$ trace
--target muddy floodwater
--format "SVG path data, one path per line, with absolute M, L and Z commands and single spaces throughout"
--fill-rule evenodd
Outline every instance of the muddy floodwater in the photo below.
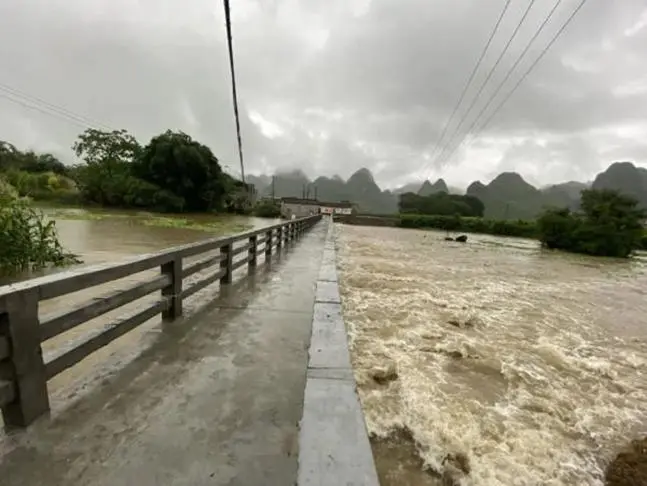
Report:
M 123 259 L 205 239 L 268 226 L 278 222 L 270 219 L 229 216 L 163 216 L 146 213 L 121 211 L 111 212 L 59 208 L 42 210 L 46 215 L 56 221 L 60 241 L 65 249 L 79 256 L 85 264 L 116 262 Z M 130 362 L 145 352 L 164 332 L 158 316 L 136 328 L 49 381 L 48 386 L 52 408 L 55 413 L 104 383 Z M 116 320 L 143 310 L 160 297 L 157 292 L 78 326 L 43 343 L 44 359 L 48 361 L 61 352 L 71 348 Z M 39 303 L 40 321 L 57 314 L 158 275 L 161 270 L 155 269 Z M 184 314 L 189 314 L 212 300 L 217 289 L 210 285 L 187 300 Z M 12 447 L 11 443 L 0 440 L 0 454 Z M 187 283 L 205 277 L 203 272 L 188 278 Z M 30 276 L 24 275 L 1 283 L 25 279 Z M 39 273 L 65 272 L 63 268 Z M 192 259 L 203 258 L 207 255 L 200 255 Z
M 647 258 L 640 256 L 627 262 L 544 251 L 533 241 L 471 234 L 467 244 L 443 241 L 444 233 L 336 225 L 338 263 L 345 320 L 350 334 L 352 359 L 382 486 L 418 486 L 453 484 L 481 486 L 546 485 L 602 485 L 605 466 L 629 439 L 647 435 Z

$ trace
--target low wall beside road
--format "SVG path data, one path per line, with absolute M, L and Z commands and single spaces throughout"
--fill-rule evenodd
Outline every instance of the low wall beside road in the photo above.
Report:
M 314 485 L 321 486 L 355 485 L 370 486 L 380 486 L 352 369 L 345 325 L 343 318 L 337 277 L 334 241 L 334 224 L 330 221 L 325 247 L 317 283 L 304 401 L 303 417 L 300 424 L 298 486 Z

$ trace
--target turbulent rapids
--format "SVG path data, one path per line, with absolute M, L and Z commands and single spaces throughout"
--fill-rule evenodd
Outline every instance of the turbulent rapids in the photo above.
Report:
M 444 241 L 442 233 L 338 225 L 336 229 L 344 312 L 351 339 L 352 359 L 382 484 L 388 486 L 452 484 L 481 486 L 542 485 L 603 485 L 605 469 L 618 450 L 632 439 L 647 435 L 647 260 L 639 256 L 631 261 L 600 259 L 542 251 L 534 241 L 473 235 L 467 244 Z

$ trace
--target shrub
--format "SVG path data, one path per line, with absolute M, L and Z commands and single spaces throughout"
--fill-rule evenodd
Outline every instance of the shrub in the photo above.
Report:
M 18 198 L 8 190 L 9 186 L 1 183 L 4 189 L 0 190 L 0 274 L 9 275 L 28 269 L 40 269 L 50 265 L 59 266 L 80 262 L 75 256 L 65 251 L 59 242 L 54 221 L 47 221 L 43 214 L 33 209 L 27 200 Z

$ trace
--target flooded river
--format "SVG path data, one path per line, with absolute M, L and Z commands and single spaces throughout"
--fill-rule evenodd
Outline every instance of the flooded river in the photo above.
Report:
M 232 234 L 274 224 L 275 220 L 233 216 L 220 217 L 205 215 L 176 217 L 124 211 L 110 212 L 75 209 L 44 209 L 45 214 L 55 220 L 61 244 L 67 250 L 79 256 L 85 264 L 112 262 L 208 238 Z M 103 386 L 105 381 L 152 346 L 165 332 L 158 316 L 124 335 L 49 381 L 48 386 L 53 411 L 57 412 L 97 386 Z M 44 342 L 43 347 L 46 362 L 58 353 L 74 346 L 116 320 L 137 312 L 157 300 L 160 296 L 156 292 L 87 322 Z M 42 319 L 134 284 L 157 275 L 158 268 L 40 303 L 39 312 Z M 213 299 L 214 287 L 210 285 L 187 300 L 184 314 L 189 314 Z M 0 440 L 0 455 L 13 445 Z M 203 272 L 189 277 L 188 282 L 205 277 Z M 47 272 L 66 271 L 62 268 L 48 270 Z M 9 281 L 25 279 L 26 275 Z M 215 267 L 205 272 L 217 271 Z M 240 269 L 239 275 L 244 273 L 245 269 Z M 194 258 L 205 258 L 206 254 Z
M 468 244 L 445 242 L 442 233 L 337 225 L 338 262 L 345 318 L 349 330 L 353 363 L 382 486 L 418 486 L 452 484 L 481 486 L 546 485 L 602 485 L 605 466 L 629 439 L 647 435 L 647 258 L 639 257 L 627 262 L 542 251 L 534 241 L 471 235 Z
M 94 263 L 114 261 L 121 258 L 157 251 L 211 237 L 222 236 L 274 224 L 274 220 L 239 216 L 213 216 L 209 215 L 167 216 L 128 211 L 109 212 L 74 209 L 65 209 L 49 210 L 45 209 L 44 213 L 55 219 L 61 243 L 68 250 L 80 256 L 84 263 Z

